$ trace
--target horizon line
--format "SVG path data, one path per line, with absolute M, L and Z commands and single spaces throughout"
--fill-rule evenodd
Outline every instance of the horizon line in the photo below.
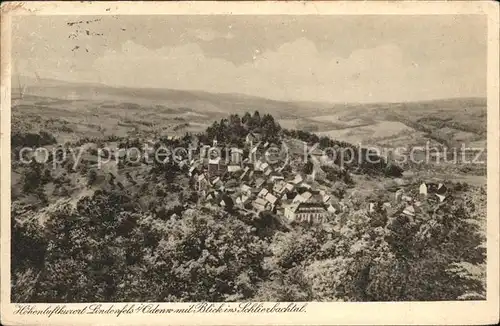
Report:
M 427 102 L 467 99 L 476 99 L 487 100 L 487 96 L 468 96 L 446 97 L 441 97 L 429 99 L 417 100 L 395 101 L 354 102 L 342 101 L 337 102 L 308 100 L 298 100 L 274 99 L 251 94 L 235 92 L 216 92 L 199 89 L 182 89 L 163 87 L 142 87 L 122 85 L 112 85 L 100 82 L 65 80 L 64 79 L 48 78 L 44 77 L 40 78 L 17 74 L 11 74 L 11 93 L 13 89 L 20 89 L 19 85 L 15 87 L 12 84 L 12 79 L 16 77 L 42 81 L 48 81 L 61 82 L 86 85 L 92 85 L 117 89 L 157 90 L 169 90 L 183 92 L 199 92 L 216 95 L 237 95 L 275 102 L 290 103 L 304 103 L 330 105 L 363 105 L 386 104 L 422 103 Z M 36 97 L 40 95 L 32 95 Z

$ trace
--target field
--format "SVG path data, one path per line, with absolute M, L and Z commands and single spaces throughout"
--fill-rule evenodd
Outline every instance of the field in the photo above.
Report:
M 428 142 L 458 147 L 463 144 L 469 147 L 483 147 L 486 137 L 486 102 L 482 99 L 453 99 L 424 102 L 396 103 L 364 105 L 349 104 L 341 105 L 336 104 L 327 109 L 305 114 L 301 119 L 285 119 L 279 121 L 287 128 L 305 128 L 312 132 L 350 142 L 367 145 L 388 147 L 389 146 L 420 146 Z
M 455 99 L 408 103 L 348 104 L 304 103 L 281 102 L 238 94 L 214 94 L 198 91 L 117 88 L 101 85 L 62 82 L 53 80 L 42 80 L 27 88 L 21 99 L 15 88 L 12 97 L 12 133 L 47 131 L 54 135 L 58 143 L 72 142 L 84 137 L 137 137 L 149 139 L 164 135 L 179 135 L 202 132 L 214 121 L 226 118 L 231 114 L 257 111 L 272 114 L 283 128 L 303 130 L 342 141 L 385 149 L 390 148 L 410 148 L 414 146 L 424 146 L 427 142 L 431 146 L 445 145 L 459 147 L 463 144 L 472 148 L 484 148 L 486 144 L 486 102 L 482 99 Z M 442 166 L 431 169 L 452 176 L 478 174 L 484 184 L 486 178 L 483 174 L 453 166 Z
M 327 135 L 338 140 L 369 145 L 405 146 L 429 141 L 447 143 L 467 139 L 477 146 L 485 143 L 484 125 L 479 129 L 483 107 L 476 106 L 469 125 L 461 108 L 445 111 L 446 118 L 435 118 L 447 101 L 407 104 L 414 106 L 402 108 L 399 104 L 363 105 L 277 102 L 235 94 L 211 94 L 194 91 L 117 89 L 96 85 L 56 85 L 34 88 L 12 102 L 11 230 L 13 239 L 12 268 L 12 302 L 60 302 L 161 301 L 172 302 L 285 301 L 414 301 L 483 299 L 485 295 L 484 279 L 486 200 L 484 166 L 426 164 L 417 166 L 370 165 L 365 161 L 342 168 L 317 157 L 317 150 L 307 162 L 303 161 L 304 146 L 318 140 L 331 146 L 335 141 L 317 137 Z M 244 142 L 248 134 L 259 130 L 264 142 L 287 144 L 289 164 L 279 173 L 288 183 L 303 175 L 308 180 L 297 186 L 297 197 L 310 191 L 320 208 L 330 201 L 328 216 L 314 226 L 284 219 L 282 209 L 290 208 L 288 195 L 279 199 L 275 210 L 253 211 L 250 202 L 238 208 L 234 204 L 241 195 L 240 180 L 236 175 L 226 173 L 199 189 L 200 184 L 189 171 L 192 167 L 204 177 L 211 166 L 182 157 L 182 161 L 165 163 L 128 160 L 117 154 L 102 167 L 98 148 L 130 148 L 148 144 L 185 147 L 195 142 L 218 140 L 220 145 L 231 147 Z M 27 165 L 18 161 L 17 150 L 24 146 L 53 148 L 68 142 L 65 153 L 74 155 L 73 149 L 86 149 L 78 160 L 70 156 L 56 164 L 54 158 L 44 163 L 32 161 Z M 441 203 L 432 195 L 420 200 L 414 218 L 406 218 L 403 211 L 418 198 L 419 186 L 422 181 L 449 185 L 448 199 Z M 247 181 L 252 190 L 250 201 L 258 202 L 263 180 L 268 191 L 276 192 L 272 175 L 266 182 L 253 169 Z M 415 276 L 424 274 L 437 285 L 430 290 Z M 200 131 L 199 137 L 165 138 L 161 135 L 183 135 Z M 400 190 L 409 196 L 403 203 L 394 193 Z M 250 112 L 243 121 L 235 116 Z M 352 149 L 351 145 L 340 142 L 342 148 Z M 153 284 L 147 290 L 140 284 Z M 464 105 L 470 100 L 455 100 Z
M 12 116 L 36 125 L 35 120 L 51 118 L 60 120 L 54 124 L 59 139 L 71 139 L 75 136 L 85 135 L 89 136 L 110 135 L 124 136 L 136 133 L 151 132 L 167 134 L 179 134 L 202 131 L 211 121 L 223 118 L 232 113 L 252 112 L 256 110 L 273 115 L 284 128 L 305 130 L 351 142 L 380 146 L 408 146 L 421 145 L 428 141 L 452 146 L 485 144 L 486 136 L 486 103 L 484 99 L 471 98 L 438 100 L 423 102 L 359 104 L 338 104 L 278 101 L 238 94 L 215 94 L 198 91 L 186 91 L 167 89 L 139 89 L 119 88 L 102 85 L 64 82 L 53 80 L 25 80 L 28 85 L 21 101 L 17 89 L 13 90 Z
M 372 124 L 341 129 L 336 129 L 318 132 L 318 135 L 323 135 L 337 139 L 342 139 L 348 142 L 355 143 L 355 144 L 360 143 L 367 145 L 372 145 L 365 142 L 370 142 L 392 138 L 401 135 L 405 135 L 417 133 L 414 129 L 407 126 L 400 122 L 394 121 L 376 121 Z
M 155 132 L 159 134 L 179 134 L 187 132 L 198 132 L 205 129 L 208 121 L 219 116 L 217 113 L 209 112 L 204 114 L 195 112 L 185 108 L 171 108 L 161 105 L 149 105 L 125 102 L 90 100 L 63 100 L 51 98 L 43 98 L 36 96 L 24 96 L 20 104 L 13 103 L 12 112 L 13 132 L 19 129 L 40 130 L 44 129 L 53 133 L 60 142 L 73 141 L 83 136 L 92 137 L 97 137 L 115 135 L 120 137 Z

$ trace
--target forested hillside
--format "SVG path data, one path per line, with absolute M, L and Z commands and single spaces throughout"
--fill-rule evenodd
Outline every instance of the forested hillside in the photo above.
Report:
M 403 180 L 400 167 L 391 167 L 384 161 L 375 165 L 357 161 L 340 169 L 335 163 L 318 168 L 318 178 L 301 184 L 309 189 L 301 194 L 322 189 L 332 208 L 341 207 L 318 223 L 287 222 L 276 209 L 256 213 L 229 203 L 238 195 L 239 178 L 231 175 L 220 176 L 224 186 L 214 192 L 215 200 L 204 200 L 213 193 L 199 191 L 188 165 L 172 162 L 148 164 L 143 160 L 131 162 L 118 159 L 99 169 L 95 166 L 97 149 L 115 142 L 118 148 L 127 149 L 144 143 L 146 139 L 125 137 L 81 138 L 71 144 L 56 144 L 51 134 L 12 133 L 12 149 L 24 146 L 56 146 L 68 150 L 69 145 L 91 147 L 78 166 L 69 161 L 53 169 L 53 158 L 39 164 L 34 157 L 30 164 L 14 163 L 13 171 L 11 222 L 12 228 L 12 284 L 13 302 L 234 301 L 392 301 L 485 299 L 485 241 L 486 197 L 485 188 L 444 180 L 448 190 L 444 202 L 433 196 L 421 197 L 418 192 L 422 179 L 415 177 Z M 196 134 L 187 133 L 182 137 L 160 137 L 154 140 L 154 149 L 163 146 L 186 146 L 195 142 L 208 144 L 215 140 L 222 146 L 243 146 L 249 133 L 259 134 L 263 143 L 319 142 L 320 147 L 350 148 L 356 145 L 307 132 L 283 129 L 272 115 L 255 113 L 234 114 L 215 122 L 204 131 Z M 275 176 L 286 180 L 310 174 L 314 165 L 297 159 Z M 414 202 L 418 197 L 418 205 L 396 198 L 394 186 Z M 369 188 L 373 184 L 392 184 L 386 188 Z M 409 205 L 415 208 L 412 214 L 407 213 Z M 365 178 L 366 182 L 356 182 L 357 178 Z

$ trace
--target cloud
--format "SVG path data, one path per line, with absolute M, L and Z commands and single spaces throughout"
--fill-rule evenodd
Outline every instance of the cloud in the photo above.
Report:
M 211 29 L 190 29 L 189 32 L 196 38 L 203 41 L 208 42 L 212 41 L 216 39 L 230 39 L 234 38 L 234 34 L 230 32 L 223 34 L 225 33 L 220 33 L 215 31 Z
M 486 81 L 481 78 L 484 72 L 474 59 L 451 62 L 407 62 L 399 47 L 393 44 L 387 44 L 368 49 L 361 49 L 353 52 L 346 58 L 329 53 L 319 52 L 314 43 L 303 37 L 292 42 L 284 44 L 274 51 L 264 51 L 256 55 L 254 60 L 241 65 L 236 65 L 229 61 L 206 56 L 198 44 L 192 43 L 174 47 L 165 47 L 154 51 L 130 41 L 123 44 L 122 51 L 108 51 L 94 63 L 94 70 L 99 72 L 104 83 L 141 87 L 160 87 L 182 89 L 197 89 L 215 92 L 235 92 L 287 100 L 309 100 L 343 102 L 399 101 L 462 96 L 484 96 Z

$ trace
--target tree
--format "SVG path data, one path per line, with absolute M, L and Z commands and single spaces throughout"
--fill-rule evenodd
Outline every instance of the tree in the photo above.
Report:
M 164 226 L 169 230 L 154 252 L 152 260 L 158 262 L 147 268 L 155 280 L 149 285 L 154 285 L 160 288 L 165 288 L 165 277 L 169 280 L 169 285 L 174 289 L 170 293 L 166 291 L 153 299 L 161 301 L 175 297 L 176 301 L 236 301 L 250 298 L 254 295 L 256 283 L 262 275 L 261 259 L 265 247 L 263 243 L 254 233 L 251 227 L 238 220 L 207 215 L 193 210 L 187 210 L 181 218 L 168 220 Z
M 22 223 L 14 216 L 18 215 L 12 211 L 11 218 L 11 257 L 12 295 L 11 301 L 16 302 L 29 302 L 36 290 L 36 285 L 40 271 L 41 271 L 45 260 L 48 242 L 43 233 L 43 229 L 38 220 L 28 219 Z
M 384 172 L 386 176 L 399 178 L 400 177 L 402 176 L 403 170 L 402 168 L 395 164 L 391 163 L 390 163 L 385 167 L 385 171 Z
M 249 112 L 245 112 L 245 113 L 242 118 L 241 121 L 244 124 L 248 126 L 248 124 L 250 121 L 252 117 L 250 113 Z
M 302 170 L 303 173 L 307 174 L 311 174 L 313 172 L 314 166 L 313 164 L 309 159 L 305 164 Z
M 92 186 L 97 179 L 97 173 L 96 171 L 92 169 L 93 170 L 89 170 L 87 176 L 87 186 Z
M 249 130 L 254 131 L 258 128 L 260 129 L 261 125 L 261 119 L 259 111 L 255 111 L 250 120 L 247 124 Z

